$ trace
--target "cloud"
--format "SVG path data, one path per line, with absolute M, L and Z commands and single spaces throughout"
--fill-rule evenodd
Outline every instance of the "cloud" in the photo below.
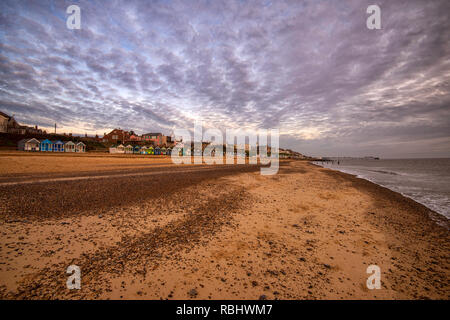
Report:
M 383 30 L 367 30 L 366 25 L 366 9 L 371 1 L 208 1 L 104 2 L 78 1 L 81 11 L 81 30 L 68 30 L 65 25 L 65 10 L 71 3 L 63 1 L 42 1 L 36 2 L 7 0 L 0 3 L 0 110 L 14 114 L 19 120 L 50 127 L 56 121 L 59 127 L 93 133 L 118 127 L 132 129 L 138 132 L 161 131 L 168 133 L 176 127 L 191 127 L 195 118 L 203 119 L 207 125 L 221 128 L 280 129 L 284 146 L 315 155 L 362 155 L 372 151 L 383 157 L 413 154 L 417 156 L 449 156 L 450 101 L 450 22 L 446 14 L 450 9 L 449 1 L 380 1 Z

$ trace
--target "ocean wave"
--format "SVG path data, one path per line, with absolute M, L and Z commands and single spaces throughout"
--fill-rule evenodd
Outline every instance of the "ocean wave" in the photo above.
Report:
M 366 171 L 371 171 L 373 172 L 386 174 L 393 175 L 399 175 L 398 173 L 390 171 L 378 170 L 368 170 Z
M 450 219 L 450 213 L 448 203 L 449 203 L 449 199 L 435 195 L 428 194 L 424 192 L 416 192 L 423 189 L 422 187 L 414 186 L 402 186 L 393 184 L 393 181 L 389 181 L 381 182 L 374 177 L 370 176 L 370 172 L 382 173 L 394 176 L 394 175 L 398 176 L 399 174 L 389 171 L 379 170 L 361 169 L 357 170 L 352 168 L 338 167 L 330 167 L 322 165 L 319 163 L 313 163 L 319 166 L 341 172 L 353 175 L 357 177 L 371 182 L 389 189 L 415 201 L 425 206 L 431 210 L 448 219 Z

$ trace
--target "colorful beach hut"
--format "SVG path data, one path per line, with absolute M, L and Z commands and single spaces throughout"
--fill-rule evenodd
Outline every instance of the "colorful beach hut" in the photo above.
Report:
M 147 152 L 148 148 L 145 146 L 144 146 L 140 148 L 140 154 L 147 154 Z
M 140 149 L 141 149 L 139 145 L 135 145 L 133 148 L 133 153 L 135 154 L 139 154 L 140 153 Z
M 53 142 L 48 139 L 46 139 L 40 143 L 40 151 L 47 152 L 51 152 L 53 148 Z
M 155 147 L 154 152 L 155 155 L 161 155 L 161 149 L 159 147 Z
M 51 151 L 56 152 L 64 152 L 64 143 L 62 141 L 58 140 L 59 141 L 54 141 L 53 144 L 53 150 Z
M 169 147 L 168 149 L 167 147 L 166 154 L 167 155 L 171 155 L 172 151 L 173 150 Z
M 152 155 L 154 154 L 154 150 L 153 146 L 150 146 L 147 151 L 147 154 Z
M 166 155 L 167 151 L 168 150 L 164 147 L 162 147 L 161 150 L 161 155 Z

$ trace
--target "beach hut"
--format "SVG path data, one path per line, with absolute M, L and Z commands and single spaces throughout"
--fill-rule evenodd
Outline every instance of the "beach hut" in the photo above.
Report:
M 126 154 L 132 154 L 133 152 L 133 146 L 131 145 L 127 145 L 124 149 Z
M 58 140 L 59 141 L 54 141 L 53 144 L 53 150 L 51 151 L 56 152 L 64 152 L 64 143 L 62 141 Z
M 162 147 L 161 150 L 161 155 L 166 155 L 167 151 L 168 150 L 164 147 Z
M 139 145 L 135 145 L 133 149 L 133 153 L 135 154 L 139 154 L 140 152 L 140 146 Z
M 67 141 L 64 145 L 64 152 L 75 152 L 75 146 L 76 146 L 74 142 L 72 141 Z
M 154 150 L 153 146 L 150 146 L 147 151 L 147 152 L 149 155 L 153 155 L 154 154 Z
M 147 154 L 147 152 L 148 148 L 145 146 L 144 146 L 140 148 L 140 154 Z
M 167 148 L 166 153 L 166 155 L 171 155 L 172 151 L 172 148 L 168 147 L 170 148 Z
M 75 152 L 85 152 L 86 150 L 86 145 L 82 142 L 78 142 L 75 147 Z
M 111 145 L 113 146 L 109 147 L 109 152 L 110 154 L 114 154 L 117 153 L 117 149 L 116 145 Z
M 161 150 L 158 146 L 154 148 L 154 154 L 157 155 L 161 155 Z
M 117 146 L 116 149 L 116 153 L 125 153 L 125 149 L 124 145 L 121 144 Z
M 20 150 L 21 151 L 25 151 L 25 143 L 30 139 L 21 139 L 18 143 L 17 147 L 19 151 Z
M 39 151 L 39 149 L 40 141 L 34 138 L 30 139 L 23 139 L 19 141 L 18 146 L 18 150 L 27 151 Z
M 48 139 L 46 139 L 40 143 L 40 151 L 47 152 L 51 152 L 53 148 L 53 142 Z

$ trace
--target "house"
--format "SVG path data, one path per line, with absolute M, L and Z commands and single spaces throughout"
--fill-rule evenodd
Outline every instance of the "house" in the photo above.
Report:
M 153 155 L 154 154 L 154 150 L 153 146 L 150 146 L 147 151 L 147 154 Z
M 133 153 L 135 154 L 139 154 L 140 152 L 140 146 L 139 145 L 135 145 L 133 148 Z
M 142 135 L 142 141 L 151 142 L 156 146 L 167 146 L 171 144 L 173 144 L 172 138 L 170 136 L 166 136 L 161 133 L 147 133 Z
M 15 120 L 13 116 L 10 116 L 0 111 L 0 133 L 24 134 L 42 134 L 43 132 L 42 130 L 37 127 L 38 126 L 33 127 L 22 125 L 21 125 Z
M 132 133 L 129 138 L 129 141 L 141 141 L 142 139 L 143 138 L 139 136 L 133 133 Z
M 0 133 L 7 133 L 8 126 L 8 122 L 10 118 L 8 115 L 0 111 Z
M 167 149 L 164 147 L 162 147 L 161 150 L 161 155 L 166 155 Z
M 7 125 L 7 131 L 8 133 L 17 134 L 22 134 L 22 135 L 26 134 L 26 128 L 28 127 L 20 125 L 14 118 L 15 117 L 9 117 Z
M 78 142 L 75 146 L 75 150 L 77 150 L 74 152 L 85 152 L 86 150 L 86 145 L 82 142 Z
M 128 154 L 132 154 L 133 152 L 133 146 L 131 145 L 127 145 L 124 149 L 125 152 L 124 153 Z
M 40 141 L 34 138 L 30 139 L 23 139 L 18 142 L 18 150 L 27 151 L 39 151 L 39 149 Z
M 48 139 L 46 139 L 40 143 L 40 151 L 47 152 L 51 152 L 53 149 L 53 142 Z
M 70 141 L 67 141 L 64 145 L 64 152 L 75 152 L 75 146 L 76 146 L 74 142 Z
M 162 142 L 162 133 L 147 133 L 142 135 L 142 140 L 148 142 L 153 142 L 156 146 L 161 144 Z
M 56 152 L 64 152 L 64 144 L 63 142 L 58 140 L 59 141 L 54 141 L 53 144 L 53 150 L 51 151 Z
M 159 147 L 155 147 L 154 150 L 154 154 L 157 155 L 161 155 L 161 149 Z
M 105 133 L 102 139 L 102 142 L 107 142 L 118 143 L 119 141 L 121 142 L 128 141 L 130 137 L 130 133 L 127 131 L 126 131 L 119 129 L 114 129 L 109 133 L 107 134 Z
M 289 149 L 284 150 L 286 149 L 279 148 L 279 158 L 301 158 L 298 156 L 302 155 Z

